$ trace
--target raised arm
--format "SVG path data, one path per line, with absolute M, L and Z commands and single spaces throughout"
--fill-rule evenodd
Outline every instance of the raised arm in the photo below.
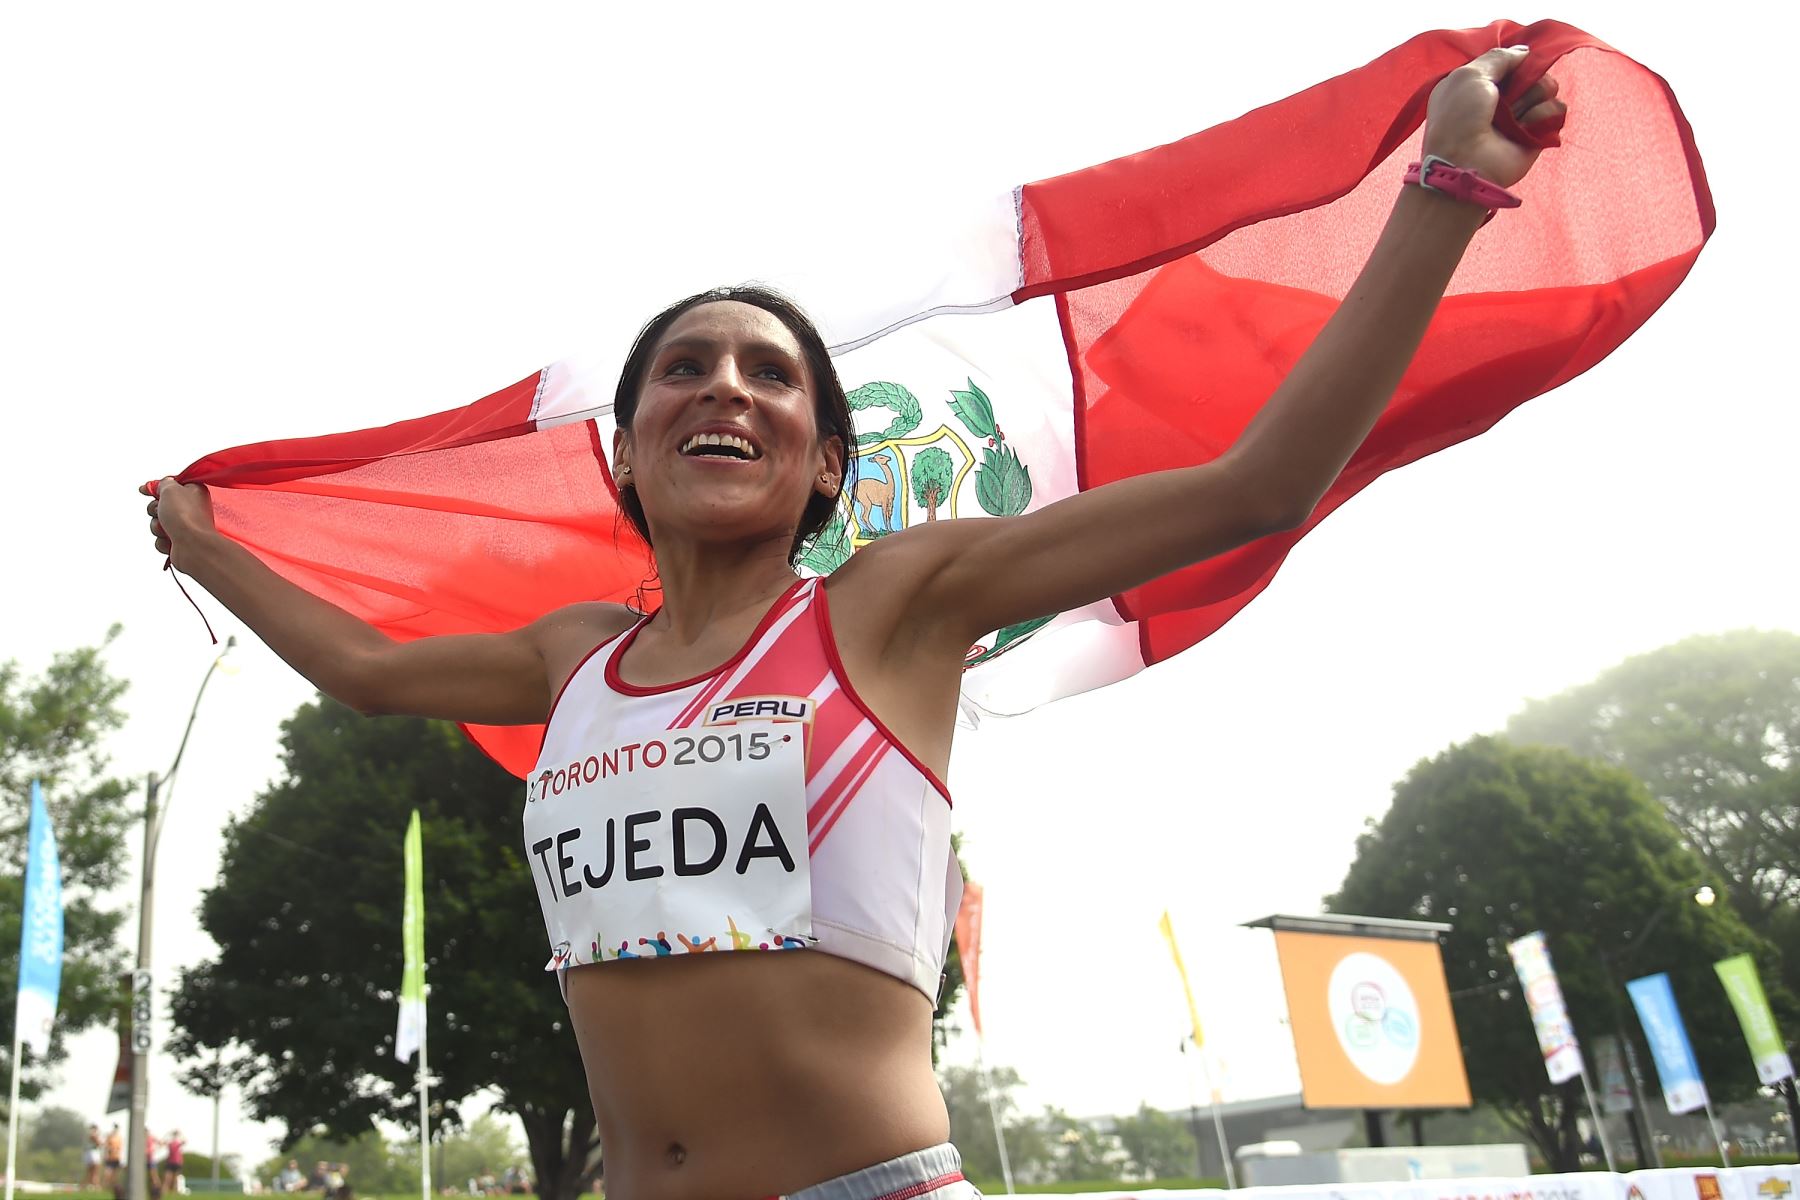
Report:
M 362 712 L 426 716 L 482 724 L 531 724 L 545 720 L 552 700 L 543 647 L 558 625 L 582 617 L 569 609 L 508 633 L 423 638 L 399 643 L 358 618 L 280 577 L 250 552 L 215 530 L 206 488 L 162 479 L 148 508 L 157 549 L 170 557 L 170 564 L 197 581 L 297 671 L 331 697 Z
M 926 615 L 938 627 L 926 635 L 959 651 L 984 632 L 1045 614 L 1079 607 L 1262 537 L 1303 524 L 1365 438 L 1399 383 L 1485 210 L 1415 186 L 1406 186 L 1361 275 L 1316 339 L 1235 444 L 1211 463 L 1113 482 L 1017 518 L 937 522 L 880 543 L 881 558 L 917 600 L 894 610 Z M 1450 73 L 1431 95 L 1423 149 L 1505 188 L 1525 176 L 1537 153 L 1502 136 L 1493 126 L 1500 83 L 1525 56 L 1523 49 L 1497 49 Z M 1547 76 L 1513 108 L 1528 127 L 1560 113 L 1555 81 Z

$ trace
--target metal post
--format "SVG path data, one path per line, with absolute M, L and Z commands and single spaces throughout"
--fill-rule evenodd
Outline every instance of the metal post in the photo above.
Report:
M 144 849 L 140 897 L 137 965 L 133 975 L 132 1046 L 132 1080 L 128 1143 L 127 1200 L 148 1200 L 149 1184 L 145 1142 L 149 1063 L 153 1040 L 152 1029 L 154 1002 L 152 947 L 155 858 L 165 812 L 157 809 L 159 787 L 167 783 L 172 793 L 173 781 L 192 732 L 200 703 L 212 676 L 237 643 L 233 634 L 207 669 L 196 692 L 173 764 L 161 779 L 153 772 L 148 775 L 145 816 Z
M 1228 1189 L 1235 1190 L 1237 1186 L 1234 1167 L 1224 1129 L 1219 1094 L 1203 1049 L 1196 1045 L 1196 1051 L 1200 1058 L 1211 1100 L 1212 1116 Z
M 1785 1101 L 1789 1117 L 1789 1127 L 1790 1151 L 1800 1155 L 1800 1091 L 1797 1091 L 1796 1080 L 1791 1077 L 1776 1085 Z
M 149 1063 L 152 1040 L 151 1020 L 153 1008 L 152 946 L 154 886 L 154 859 L 159 777 L 153 772 L 148 775 L 144 829 L 144 852 L 139 904 L 139 921 L 136 969 L 133 976 L 131 1100 L 129 1112 L 127 1150 L 127 1200 L 148 1200 L 148 1165 L 146 1159 L 146 1117 Z
M 212 1191 L 217 1194 L 221 1177 L 220 1152 L 220 1118 L 222 1095 L 224 1083 L 221 1071 L 221 1052 L 215 1051 L 211 1170 Z
M 17 1122 L 19 1102 L 19 1083 L 22 1043 L 21 1026 L 15 1014 L 15 1032 L 12 1047 L 11 1097 L 7 1117 L 7 1136 L 6 1177 L 4 1189 L 5 1200 L 13 1200 L 16 1169 Z
M 985 1069 L 983 1039 L 978 1031 L 977 1038 L 977 1074 L 987 1098 L 996 1139 L 997 1150 L 1002 1171 L 1003 1180 L 1007 1195 L 1013 1195 L 1015 1191 L 1008 1150 L 992 1084 L 992 1078 Z
M 1728 1169 L 1731 1165 L 1724 1136 L 1721 1131 L 1708 1098 L 1703 1106 L 1721 1158 L 1721 1166 Z
M 1606 1129 L 1600 1108 L 1595 1099 L 1588 1070 L 1584 1059 L 1581 1066 L 1580 1076 L 1595 1131 L 1596 1137 L 1600 1144 L 1608 1172 L 1616 1174 L 1617 1170 L 1609 1136 Z

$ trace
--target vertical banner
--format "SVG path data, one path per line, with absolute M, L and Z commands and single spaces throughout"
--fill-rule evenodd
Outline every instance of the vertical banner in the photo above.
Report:
M 1769 1006 L 1752 957 L 1745 953 L 1715 963 L 1715 968 L 1740 1023 L 1761 1083 L 1768 1085 L 1794 1076 L 1794 1069 Z
M 983 894 L 981 886 L 972 881 L 965 881 L 960 906 L 954 923 L 954 932 L 969 1002 L 972 1020 L 978 1037 L 983 1033 L 979 1000 L 979 966 L 981 943 Z
M 38 781 L 32 781 L 28 839 L 29 850 L 25 878 L 16 1017 L 20 1040 L 41 1058 L 49 1053 L 59 994 L 64 935 L 61 876 L 57 844 Z
M 404 962 L 394 1054 L 402 1061 L 409 1061 L 421 1046 L 425 1026 L 424 955 L 424 924 L 422 875 L 421 826 L 417 810 L 412 813 L 405 837 L 405 894 L 403 912 L 403 942 Z
M 1199 1048 L 1204 1045 L 1202 1026 L 1189 980 L 1173 929 L 1170 915 L 1166 909 L 1159 922 L 1159 928 L 1168 946 L 1181 982 L 1190 1018 L 1194 1045 Z
M 1602 1109 L 1609 1114 L 1630 1113 L 1634 1108 L 1633 1094 L 1628 1073 L 1629 1069 L 1621 1039 L 1614 1035 L 1604 1035 L 1593 1040 L 1599 1078 Z
M 1626 986 L 1645 1033 L 1669 1111 L 1673 1114 L 1682 1114 L 1707 1107 L 1710 1102 L 1666 972 L 1630 981 Z
M 1553 1084 L 1560 1084 L 1581 1074 L 1583 1067 L 1581 1053 L 1554 970 L 1544 935 L 1539 930 L 1509 943 L 1509 952 L 1526 999 L 1549 1081 Z

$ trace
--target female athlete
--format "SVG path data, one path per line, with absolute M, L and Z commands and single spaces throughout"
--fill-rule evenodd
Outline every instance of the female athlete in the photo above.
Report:
M 824 581 L 797 579 L 795 557 L 840 501 L 854 439 L 844 393 L 819 335 L 797 308 L 761 289 L 726 289 L 685 300 L 652 320 L 632 350 L 617 388 L 613 456 L 623 507 L 654 550 L 663 603 L 648 616 L 608 603 L 574 604 L 509 633 L 397 641 L 287 582 L 214 529 L 206 489 L 163 479 L 149 507 L 155 544 L 324 692 L 362 711 L 549 727 L 525 808 L 525 843 L 587 1076 L 613 1191 L 632 1200 L 967 1196 L 931 1063 L 931 1012 L 958 894 L 944 788 L 965 650 L 988 630 L 1084 605 L 1305 520 L 1384 409 L 1486 209 L 1482 204 L 1407 185 L 1354 288 L 1236 445 L 1209 464 L 1119 481 L 1018 517 L 924 523 L 874 542 Z M 1536 155 L 1494 130 L 1500 83 L 1525 55 L 1497 48 L 1448 75 L 1430 96 L 1424 151 L 1503 188 L 1523 178 Z M 1562 113 L 1555 82 L 1546 76 L 1512 110 L 1527 128 Z

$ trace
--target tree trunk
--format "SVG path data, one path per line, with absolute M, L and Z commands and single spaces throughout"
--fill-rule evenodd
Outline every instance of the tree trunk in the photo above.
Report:
M 584 1106 L 573 1111 L 568 1110 L 520 1112 L 520 1118 L 525 1130 L 536 1183 L 536 1195 L 543 1200 L 573 1200 L 586 1191 L 600 1174 L 602 1164 L 593 1116 Z
M 925 501 L 927 509 L 927 521 L 936 521 L 936 511 L 939 500 L 939 491 L 936 487 L 928 488 L 925 494 Z

